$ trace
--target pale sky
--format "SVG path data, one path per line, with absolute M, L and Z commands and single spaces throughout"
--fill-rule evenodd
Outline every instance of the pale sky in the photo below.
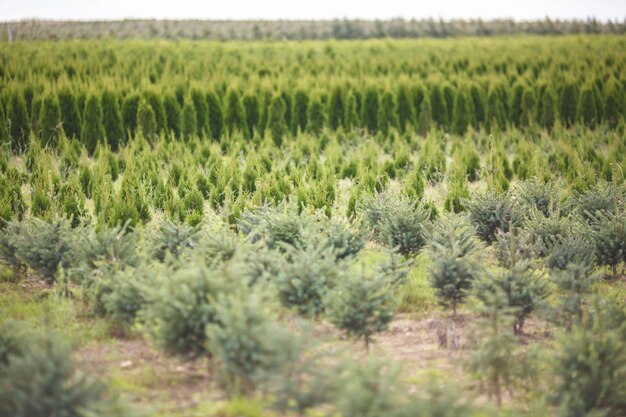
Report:
M 305 1 L 291 0 L 175 0 L 171 1 L 151 0 L 110 0 L 106 1 L 78 0 L 0 0 L 0 21 L 34 18 L 50 19 L 105 20 L 130 18 L 185 19 L 322 19 L 344 18 L 386 19 L 395 17 L 412 18 L 441 18 L 445 19 L 464 18 L 513 18 L 517 20 L 540 19 L 547 17 L 564 19 L 594 17 L 600 20 L 624 20 L 626 16 L 626 0 L 431 0 L 427 1 L 393 0 L 372 1 L 368 0 L 309 0 Z

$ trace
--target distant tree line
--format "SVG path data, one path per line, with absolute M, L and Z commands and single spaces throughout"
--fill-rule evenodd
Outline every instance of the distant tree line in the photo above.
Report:
M 530 35 L 547 35 L 605 33 L 622 34 L 626 32 L 626 20 L 600 21 L 594 18 L 583 20 L 553 20 L 549 18 L 541 20 L 517 21 L 510 19 L 483 20 L 479 19 L 459 20 L 394 18 L 389 20 L 355 20 L 345 19 L 323 20 L 155 20 L 81 21 L 62 21 L 26 20 L 0 23 L 0 40 L 44 40 L 130 38 L 150 39 L 154 38 L 177 39 L 256 40 L 268 39 L 272 40 L 337 39 L 406 38 L 430 37 L 441 38 L 463 36 L 488 36 L 525 34 Z

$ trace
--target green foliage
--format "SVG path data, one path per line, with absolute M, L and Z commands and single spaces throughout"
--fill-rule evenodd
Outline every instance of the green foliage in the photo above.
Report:
M 496 238 L 497 231 L 508 232 L 511 226 L 516 227 L 521 225 L 523 221 L 523 216 L 515 202 L 511 200 L 508 194 L 502 193 L 487 192 L 485 193 L 474 193 L 466 203 L 469 214 L 470 221 L 475 228 L 478 236 L 487 243 L 492 243 Z
M 295 345 L 294 336 L 278 323 L 268 307 L 267 301 L 255 293 L 243 295 L 233 295 L 220 298 L 215 306 L 215 322 L 207 324 L 206 333 L 208 340 L 208 348 L 220 365 L 222 384 L 230 394 L 252 394 L 262 382 L 277 373 L 293 359 Z
M 366 349 L 368 349 L 373 335 L 386 330 L 394 316 L 396 307 L 395 296 L 390 285 L 391 281 L 389 275 L 383 273 L 373 274 L 367 274 L 363 272 L 347 271 L 342 278 L 337 288 L 329 296 L 328 305 L 330 321 L 349 336 L 358 339 L 363 339 Z
M 171 94 L 166 94 L 163 103 L 166 119 L 166 130 L 172 133 L 176 138 L 180 137 L 181 129 L 181 109 L 179 104 L 175 96 Z
M 41 138 L 47 146 L 55 147 L 63 133 L 63 129 L 61 119 L 61 109 L 56 95 L 49 94 L 44 98 L 38 120 L 38 130 Z
M 155 113 L 153 108 L 147 100 L 141 99 L 138 106 L 136 118 L 137 124 L 137 130 L 146 138 L 151 141 L 155 140 L 159 126 L 156 117 Z
M 72 243 L 74 235 L 69 222 L 61 218 L 57 218 L 49 222 L 35 218 L 25 220 L 20 229 L 20 234 L 11 238 L 11 244 L 15 246 L 17 257 L 43 279 L 49 283 L 54 283 L 59 267 L 67 268 L 72 257 L 73 248 Z
M 222 273 L 218 270 L 206 267 L 201 264 L 197 264 L 174 270 L 165 269 L 162 273 L 155 277 L 154 285 L 150 287 L 146 296 L 147 302 L 146 307 L 142 312 L 142 317 L 146 322 L 147 330 L 155 340 L 167 353 L 177 355 L 185 359 L 191 359 L 211 354 L 208 346 L 207 325 L 218 322 L 217 311 L 217 301 L 220 295 L 228 291 L 229 284 Z
M 80 136 L 81 128 L 80 112 L 75 94 L 65 87 L 58 92 L 58 99 L 63 129 L 68 138 L 74 138 Z
M 620 263 L 626 262 L 626 212 L 622 212 L 614 215 L 607 215 L 600 211 L 593 217 L 592 227 L 590 235 L 596 250 L 596 257 L 599 264 L 611 267 L 613 277 L 617 278 L 617 268 Z
M 609 317 L 597 302 L 593 314 L 586 316 L 582 324 L 575 326 L 570 333 L 564 334 L 560 337 L 553 363 L 555 402 L 559 405 L 560 415 L 573 417 L 595 415 L 602 415 L 610 417 L 619 417 L 626 407 L 626 348 L 623 325 L 616 328 L 609 325 Z
M 459 135 L 463 135 L 471 124 L 472 118 L 470 103 L 471 103 L 464 90 L 461 89 L 457 94 L 454 101 L 452 125 L 451 131 Z
M 8 106 L 7 116 L 9 120 L 9 132 L 11 140 L 11 148 L 15 151 L 24 151 L 27 145 L 30 128 L 29 125 L 30 119 L 28 115 L 27 103 L 22 94 L 18 91 L 14 91 L 10 96 L 9 107 Z
M 159 225 L 150 238 L 150 245 L 152 249 L 153 256 L 158 260 L 163 262 L 168 254 L 176 258 L 180 257 L 181 253 L 187 248 L 194 248 L 199 238 L 198 233 L 201 227 L 197 226 L 193 226 L 183 223 L 177 223 L 167 220 Z
M 113 151 L 117 151 L 120 145 L 124 143 L 125 137 L 122 116 L 118 103 L 118 98 L 112 90 L 107 89 L 102 94 L 101 100 L 102 106 L 103 117 L 102 119 L 107 142 Z
M 269 110 L 268 124 L 268 128 L 277 147 L 280 146 L 284 136 L 288 131 L 285 114 L 286 108 L 285 103 L 280 95 L 275 95 L 272 99 Z
M 121 111 L 122 115 L 124 129 L 127 135 L 127 139 L 130 134 L 134 133 L 137 127 L 137 113 L 139 105 L 141 98 L 139 94 L 135 93 L 131 93 L 124 98 Z
M 82 120 L 81 136 L 81 140 L 85 145 L 90 155 L 93 155 L 99 143 L 104 140 L 106 134 L 104 129 L 103 120 L 103 113 L 99 97 L 93 94 L 88 97 L 86 102 Z
M 457 306 L 463 302 L 482 272 L 483 268 L 478 257 L 481 246 L 475 239 L 472 228 L 459 218 L 453 217 L 442 220 L 435 224 L 431 240 L 429 244 L 428 253 L 433 262 L 430 272 L 430 281 L 442 306 L 446 308 L 452 308 L 453 314 L 456 317 Z
M 103 384 L 79 371 L 77 364 L 73 360 L 67 344 L 54 334 L 18 333 L 18 337 L 13 339 L 8 349 L 3 352 L 0 362 L 0 415 L 20 417 L 39 417 L 59 415 L 71 417 L 78 417 L 89 413 L 111 415 L 123 415 L 118 411 L 114 412 L 115 406 Z M 0 335 L 18 331 L 15 324 L 6 323 L 1 325 Z M 6 339 L 1 335 L 0 347 L 7 348 Z
M 580 261 L 574 260 L 566 264 L 564 268 L 558 269 L 551 272 L 552 280 L 563 293 L 559 299 L 556 308 L 556 319 L 571 329 L 572 323 L 582 323 L 585 304 L 585 297 L 590 291 L 593 284 L 598 281 L 599 275 L 593 272 L 591 264 Z
M 208 127 L 211 136 L 215 139 L 219 139 L 223 133 L 225 120 L 224 119 L 224 111 L 220 102 L 215 92 L 209 92 L 206 98 L 208 115 Z M 202 125 L 201 117 L 198 117 L 198 125 Z M 199 106 L 195 108 L 199 112 L 202 110 Z M 249 129 L 252 129 L 251 125 Z
M 197 119 L 196 110 L 192 100 L 190 97 L 186 97 L 184 103 L 181 114 L 180 126 L 180 130 L 181 136 L 183 140 L 188 141 L 194 136 L 196 135 L 197 129 Z
M 226 95 L 226 104 L 224 114 L 224 125 L 230 135 L 232 135 L 235 130 L 239 130 L 247 138 L 249 134 L 249 126 L 247 125 L 245 109 L 239 97 L 237 90 L 231 88 Z M 284 103 L 282 103 L 282 107 L 278 106 L 284 111 L 285 107 Z
M 317 247 L 297 248 L 287 247 L 285 251 L 286 262 L 281 265 L 278 274 L 275 278 L 280 301 L 285 307 L 293 307 L 302 315 L 316 317 L 323 313 L 325 308 L 325 295 L 337 285 L 339 272 L 332 249 L 323 244 Z

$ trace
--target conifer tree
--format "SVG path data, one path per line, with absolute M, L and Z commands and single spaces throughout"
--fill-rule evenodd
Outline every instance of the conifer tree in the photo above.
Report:
M 457 93 L 450 83 L 445 82 L 442 91 L 446 104 L 447 114 L 447 119 L 448 123 L 451 123 L 453 119 L 453 113 L 454 103 Z M 448 125 L 446 130 L 450 130 L 450 125 Z
M 330 99 L 328 105 L 328 117 L 329 127 L 334 130 L 341 126 L 345 117 L 345 105 L 344 100 L 343 91 L 340 86 L 335 86 L 331 92 Z
M 306 130 L 307 126 L 307 117 L 309 102 L 309 97 L 307 93 L 304 89 L 298 89 L 294 96 L 294 100 L 292 113 L 291 128 L 292 134 L 296 134 L 299 129 L 302 133 Z
M 208 114 L 208 128 L 210 132 L 211 137 L 215 139 L 219 139 L 223 133 L 224 127 L 224 113 L 222 105 L 218 97 L 214 91 L 210 91 L 207 95 L 206 99 Z M 198 124 L 200 124 L 200 120 L 198 117 Z M 250 129 L 253 128 L 249 125 Z M 195 110 L 198 111 L 198 108 Z
M 398 90 L 396 108 L 396 112 L 398 119 L 398 125 L 400 132 L 405 132 L 408 125 L 413 130 L 416 126 L 416 111 L 414 105 L 413 99 L 411 96 L 409 88 L 405 84 L 401 84 Z
M 526 88 L 523 93 L 522 98 L 520 126 L 528 126 L 536 121 L 536 97 L 533 88 Z
M 161 95 L 154 91 L 148 90 L 144 94 L 145 101 L 149 104 L 153 111 L 155 117 L 156 123 L 156 129 L 155 134 L 167 131 L 167 123 L 165 111 Z M 139 126 L 139 119 L 138 124 Z
M 62 88 L 58 94 L 58 99 L 61 113 L 61 117 L 63 125 L 63 129 L 69 139 L 80 136 L 80 113 L 76 98 L 76 96 L 67 88 Z
M 310 132 L 315 133 L 319 133 L 323 129 L 326 124 L 326 113 L 324 110 L 322 102 L 319 97 L 314 97 L 311 102 L 308 108 L 308 117 L 307 128 Z
M 444 307 L 452 309 L 453 316 L 456 316 L 457 308 L 464 300 L 482 272 L 482 267 L 476 256 L 481 249 L 481 245 L 475 240 L 472 229 L 456 217 L 442 220 L 437 224 L 430 243 L 429 252 L 430 257 L 433 261 L 433 265 L 430 271 L 430 281 L 440 302 Z
M 137 119 L 137 129 L 143 136 L 149 140 L 154 140 L 157 134 L 158 128 L 156 117 L 154 111 L 152 107 L 147 100 L 143 99 L 140 102 L 138 107 L 136 121 Z
M 432 119 L 432 112 L 430 104 L 430 100 L 428 96 L 424 96 L 421 102 L 421 106 L 419 114 L 418 123 L 418 131 L 420 135 L 425 137 L 428 133 L 431 127 Z
M 526 89 L 522 81 L 518 81 L 513 87 L 513 91 L 511 101 L 509 119 L 513 125 L 518 126 L 522 123 L 523 116 L 523 111 L 522 106 L 523 96 Z
M 539 115 L 539 121 L 542 126 L 550 131 L 554 126 L 557 119 L 557 107 L 556 98 L 553 90 L 549 85 L 544 92 L 542 96 L 541 112 Z
M 204 136 L 211 136 L 210 124 L 208 118 L 209 114 L 207 101 L 204 95 L 200 90 L 196 88 L 192 88 L 190 92 L 191 97 L 193 102 L 196 113 L 196 122 L 197 133 L 198 137 L 202 138 Z
M 430 88 L 430 100 L 432 119 L 438 127 L 443 128 L 448 128 L 448 113 L 447 104 L 440 86 L 437 82 Z
M 353 92 L 349 92 L 346 101 L 346 112 L 345 116 L 344 125 L 347 129 L 352 129 L 360 126 L 359 115 L 356 98 Z
M 578 102 L 577 119 L 589 127 L 594 127 L 598 122 L 598 110 L 596 106 L 596 101 L 594 95 L 594 87 L 590 84 L 585 85 L 580 93 L 580 97 Z
M 131 93 L 125 97 L 122 106 L 122 116 L 124 129 L 126 136 L 126 140 L 130 139 L 135 132 L 137 128 L 137 112 L 140 100 L 140 96 L 136 93 Z
M 348 335 L 364 341 L 365 347 L 368 351 L 373 335 L 385 331 L 395 314 L 395 298 L 392 290 L 390 277 L 382 272 L 375 274 L 356 273 L 352 272 L 340 279 L 338 288 L 334 292 L 329 294 L 328 300 L 329 316 L 331 322 Z
M 617 80 L 612 76 L 606 84 L 605 92 L 604 109 L 603 116 L 610 128 L 615 128 L 623 116 L 622 113 L 622 109 L 624 109 L 625 101 L 624 95 L 619 93 L 621 91 Z
M 225 117 L 225 125 L 228 130 L 228 132 L 231 136 L 235 130 L 238 130 L 244 134 L 244 137 L 248 137 L 248 126 L 247 126 L 245 110 L 239 96 L 238 92 L 234 89 L 230 89 L 227 94 L 226 98 Z M 283 103 L 283 111 L 284 109 L 284 101 Z
M 385 91 L 382 95 L 380 105 L 378 111 L 378 130 L 387 135 L 391 127 L 397 126 L 397 116 L 395 112 L 396 108 L 395 102 L 393 94 L 389 91 Z
M 570 81 L 566 83 L 561 94 L 560 107 L 560 115 L 564 123 L 567 127 L 571 126 L 577 119 L 577 109 L 579 100 L 579 96 L 578 91 L 576 84 Z
M 99 142 L 103 141 L 105 137 L 105 133 L 103 123 L 102 124 L 103 114 L 101 104 L 98 96 L 91 94 L 87 99 L 83 116 L 83 122 L 81 132 L 81 140 L 85 145 L 90 155 L 93 155 Z
M 287 124 L 285 118 L 285 111 L 286 105 L 281 96 L 279 95 L 275 95 L 272 100 L 269 110 L 268 127 L 267 127 L 271 134 L 276 147 L 281 145 L 284 136 L 288 131 Z
M 473 83 L 470 88 L 470 97 L 471 107 L 473 110 L 474 118 L 474 127 L 478 129 L 485 124 L 486 118 L 485 100 L 484 93 L 481 87 L 475 83 Z
M 181 136 L 184 141 L 188 141 L 197 134 L 197 117 L 195 107 L 192 99 L 190 96 L 186 96 L 181 113 Z
M 176 98 L 173 94 L 166 94 L 164 100 L 164 108 L 166 116 L 166 122 L 167 132 L 170 133 L 170 132 L 176 137 L 180 137 L 181 131 L 180 127 L 181 117 L 181 111 L 180 106 Z
M 11 138 L 12 149 L 15 151 L 23 151 L 26 147 L 30 130 L 28 112 L 24 96 L 18 91 L 14 91 L 10 97 L 10 102 L 11 104 L 7 115 L 9 119 L 10 127 L 9 131 Z
M 44 98 L 39 119 L 38 131 L 43 143 L 49 146 L 55 147 L 63 133 L 60 107 L 56 95 L 50 93 Z
M 494 132 L 505 127 L 504 117 L 505 111 L 503 103 L 497 87 L 492 84 L 489 89 L 487 97 L 487 103 L 486 122 L 488 126 L 490 132 Z
M 102 94 L 101 100 L 103 112 L 103 124 L 107 141 L 113 151 L 117 151 L 119 145 L 124 143 L 124 137 L 125 139 L 123 124 L 116 94 L 111 90 L 105 90 Z
M 375 132 L 378 126 L 378 122 L 379 104 L 378 94 L 377 90 L 373 87 L 368 87 L 365 93 L 364 101 L 363 106 L 363 123 L 367 130 L 371 133 Z
M 247 123 L 250 130 L 251 136 L 255 130 L 260 133 L 258 127 L 260 116 L 259 105 L 257 95 L 251 92 L 249 92 L 244 95 L 243 99 L 243 103 L 246 115 Z
M 468 99 L 464 91 L 460 89 L 457 94 L 454 102 L 454 106 L 452 123 L 452 127 L 451 131 L 456 134 L 461 136 L 465 133 L 467 129 L 470 124 L 471 119 L 471 113 Z

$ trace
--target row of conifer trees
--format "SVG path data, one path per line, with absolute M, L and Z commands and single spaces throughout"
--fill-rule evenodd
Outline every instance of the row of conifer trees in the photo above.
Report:
M 626 113 L 624 93 L 616 79 L 612 78 L 604 83 L 569 83 L 557 87 L 547 84 L 535 86 L 518 83 L 510 87 L 503 84 L 482 85 L 475 83 L 455 88 L 449 84 L 417 85 L 400 84 L 395 90 L 370 86 L 361 90 L 338 85 L 327 91 L 309 92 L 304 90 L 243 92 L 233 88 L 220 95 L 213 90 L 195 88 L 160 94 L 149 89 L 124 95 L 110 88 L 98 93 L 64 89 L 33 96 L 29 89 L 13 89 L 5 93 L 1 100 L 2 136 L 16 150 L 24 148 L 31 132 L 50 144 L 54 144 L 62 132 L 69 137 L 80 138 L 92 152 L 99 141 L 106 139 L 113 149 L 141 131 L 146 138 L 164 133 L 183 139 L 195 136 L 218 139 L 223 135 L 238 132 L 246 139 L 268 131 L 278 143 L 287 135 L 300 131 L 319 132 L 325 127 L 333 130 L 359 128 L 372 132 L 388 133 L 391 127 L 399 131 L 414 130 L 424 134 L 432 127 L 441 128 L 451 133 L 462 135 L 470 128 L 498 131 L 510 126 L 521 127 L 537 125 L 549 130 L 557 123 L 568 126 L 578 123 L 591 127 L 604 123 L 613 128 L 618 125 Z

